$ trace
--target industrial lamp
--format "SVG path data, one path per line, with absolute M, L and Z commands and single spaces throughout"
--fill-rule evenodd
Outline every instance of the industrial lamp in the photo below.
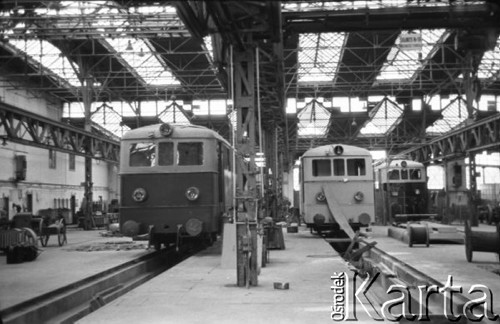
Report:
M 126 48 L 126 51 L 132 51 L 133 49 L 132 45 L 131 40 L 128 40 L 128 44 Z

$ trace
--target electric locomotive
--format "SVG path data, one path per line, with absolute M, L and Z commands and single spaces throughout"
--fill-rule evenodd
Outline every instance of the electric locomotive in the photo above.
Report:
M 164 123 L 137 128 L 126 133 L 121 140 L 120 167 L 121 192 L 120 225 L 123 234 L 137 238 L 149 236 L 150 244 L 158 250 L 162 244 L 166 246 L 187 241 L 203 241 L 211 243 L 216 239 L 222 225 L 222 215 L 229 210 L 233 202 L 233 193 L 232 186 L 233 180 L 232 149 L 228 142 L 216 132 L 202 126 L 168 124 Z
M 374 191 L 372 161 L 371 155 L 368 150 L 358 147 L 340 144 L 333 144 L 313 148 L 304 153 L 301 159 L 301 176 L 300 209 L 304 221 L 310 229 L 320 232 L 325 230 L 351 232 L 356 230 L 360 227 L 369 225 L 374 217 Z
M 376 217 L 381 221 L 395 221 L 398 216 L 403 220 L 416 219 L 425 216 L 428 212 L 428 196 L 426 170 L 425 166 L 421 163 L 408 160 L 397 159 L 377 165 L 375 168 L 376 188 L 375 192 L 376 198 Z

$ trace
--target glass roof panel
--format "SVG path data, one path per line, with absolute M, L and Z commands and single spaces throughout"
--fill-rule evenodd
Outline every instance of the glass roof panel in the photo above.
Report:
M 370 113 L 371 119 L 361 128 L 360 133 L 362 136 L 379 135 L 383 135 L 389 133 L 394 127 L 398 125 L 402 118 L 403 113 L 403 109 L 399 107 L 396 103 L 392 101 L 387 98 L 385 98 L 377 104 Z
M 282 6 L 283 12 L 298 11 L 336 10 L 374 9 L 378 9 L 400 7 L 427 7 L 450 6 L 451 0 L 450 2 L 437 0 L 433 1 L 432 0 L 420 1 L 398 0 L 366 1 L 356 0 L 354 1 L 283 1 Z M 465 5 L 473 3 L 480 3 L 485 1 L 460 1 L 460 5 Z
M 124 133 L 131 129 L 122 123 L 121 124 L 122 118 L 119 113 L 114 110 L 112 106 L 111 106 L 106 103 L 101 103 L 101 105 L 92 113 L 91 120 L 95 123 L 119 138 L 121 138 Z
M 326 137 L 328 125 L 330 120 L 330 113 L 320 102 L 314 99 L 306 105 L 297 115 L 299 120 L 298 127 L 298 137 Z
M 71 64 L 69 60 L 64 56 L 60 50 L 49 42 L 44 40 L 29 40 L 11 39 L 4 46 L 15 52 L 25 54 L 34 68 L 40 69 L 40 72 L 52 74 L 57 79 L 60 81 L 65 81 L 72 86 L 79 87 L 81 84 L 74 70 L 79 68 L 74 64 Z
M 180 85 L 180 83 L 166 67 L 164 63 L 162 64 L 159 58 L 152 53 L 148 44 L 146 41 L 132 38 L 122 38 L 116 39 L 106 38 L 106 42 L 111 45 L 124 62 L 126 64 L 141 77 L 144 82 L 149 85 L 163 86 L 172 85 Z
M 445 133 L 459 126 L 468 118 L 467 105 L 465 100 L 460 97 L 458 97 L 442 110 L 442 118 L 438 120 L 432 125 L 425 130 L 428 135 L 440 135 Z
M 189 120 L 182 110 L 182 107 L 175 102 L 171 102 L 158 116 L 158 117 L 162 122 L 166 123 L 187 124 L 191 124 Z
M 486 51 L 483 56 L 480 64 L 478 68 L 478 77 L 481 79 L 487 79 L 497 77 L 500 73 L 500 37 L 498 37 L 494 50 Z
M 103 1 L 62 1 L 57 4 L 36 10 L 37 14 L 52 16 L 58 15 L 67 18 L 57 20 L 57 28 L 75 30 L 80 26 L 84 29 L 93 29 L 105 36 L 101 41 L 131 72 L 136 74 L 145 84 L 157 86 L 176 86 L 180 84 L 161 57 L 152 52 L 150 44 L 146 41 L 129 37 L 127 31 L 138 22 L 128 21 L 125 17 L 134 17 L 134 13 L 141 14 L 141 29 L 159 22 L 155 14 L 161 14 L 161 22 L 167 27 L 175 27 L 176 35 L 170 33 L 164 36 L 182 36 L 189 37 L 189 33 L 177 15 L 174 7 L 170 6 L 132 7 L 126 13 L 119 10 L 113 2 Z M 73 86 L 81 86 L 69 62 L 58 49 L 46 41 L 28 40 L 29 41 L 11 39 L 9 42 L 16 46 L 18 50 L 23 51 L 39 63 Z M 96 18 L 91 20 L 81 18 L 82 13 Z M 121 37 L 106 37 L 110 32 Z
M 449 34 L 445 29 L 436 29 L 432 30 L 423 30 L 419 32 L 402 31 L 395 44 L 388 55 L 386 61 L 382 67 L 380 72 L 376 79 L 377 81 L 382 82 L 387 81 L 391 82 L 396 81 L 403 82 L 411 80 L 415 76 L 417 71 L 422 68 L 426 61 L 432 57 L 441 44 L 445 41 Z
M 343 47 L 346 33 L 311 33 L 309 34 L 300 34 L 299 39 L 299 49 L 298 59 L 299 63 L 298 74 L 298 83 L 313 83 L 332 82 L 336 74 Z

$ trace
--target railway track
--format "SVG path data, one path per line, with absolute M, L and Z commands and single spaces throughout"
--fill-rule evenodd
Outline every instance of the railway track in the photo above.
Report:
M 201 248 L 195 249 L 187 249 L 177 252 L 172 248 L 150 253 L 139 258 L 125 263 L 92 276 L 34 298 L 5 309 L 0 313 L 3 324 L 46 323 L 73 323 L 120 296 L 142 284 L 201 250 Z
M 454 294 L 452 299 L 449 293 L 452 289 L 453 284 L 449 281 L 444 284 L 390 255 L 377 247 L 372 247 L 356 261 L 348 260 L 355 267 L 355 271 L 364 279 L 368 276 L 376 279 L 366 294 L 373 302 L 373 310 L 381 312 L 384 303 L 400 298 L 404 293 L 405 297 L 398 303 L 393 303 L 396 307 L 390 310 L 390 314 L 407 314 L 410 319 L 403 317 L 397 321 L 401 323 L 406 323 L 423 320 L 432 323 L 446 323 L 450 321 L 446 316 L 459 317 L 454 323 L 471 323 L 463 312 L 464 306 L 471 300 L 462 294 Z M 360 249 L 370 244 L 370 243 L 362 239 L 359 244 Z M 486 318 L 475 323 L 494 323 Z M 416 316 L 411 320 L 411 313 Z

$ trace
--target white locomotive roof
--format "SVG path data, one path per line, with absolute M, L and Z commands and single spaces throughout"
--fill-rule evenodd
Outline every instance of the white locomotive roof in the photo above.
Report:
M 341 144 L 331 144 L 329 145 L 325 145 L 310 149 L 304 153 L 302 157 L 318 157 L 333 156 L 337 156 L 334 152 L 334 148 L 337 146 L 341 146 L 343 149 L 343 154 L 338 156 L 343 156 L 343 155 L 350 156 L 371 156 L 369 150 L 362 148 L 354 146 Z
M 216 132 L 212 130 L 205 127 L 196 125 L 176 124 L 168 124 L 173 128 L 173 132 L 170 136 L 166 137 L 160 134 L 160 126 L 163 124 L 155 124 L 133 129 L 125 133 L 122 137 L 123 140 L 141 139 L 145 139 L 149 138 L 153 139 L 164 138 L 171 138 L 175 139 L 184 138 L 211 138 L 218 139 L 222 141 L 227 143 L 227 141 L 220 135 Z
M 398 160 L 391 160 L 390 163 L 390 167 L 402 167 L 401 164 L 404 160 L 406 163 L 406 167 L 409 168 L 416 168 L 423 167 L 423 165 L 422 163 L 410 160 L 396 159 Z M 376 169 L 385 168 L 386 168 L 388 164 L 386 161 L 375 167 Z

